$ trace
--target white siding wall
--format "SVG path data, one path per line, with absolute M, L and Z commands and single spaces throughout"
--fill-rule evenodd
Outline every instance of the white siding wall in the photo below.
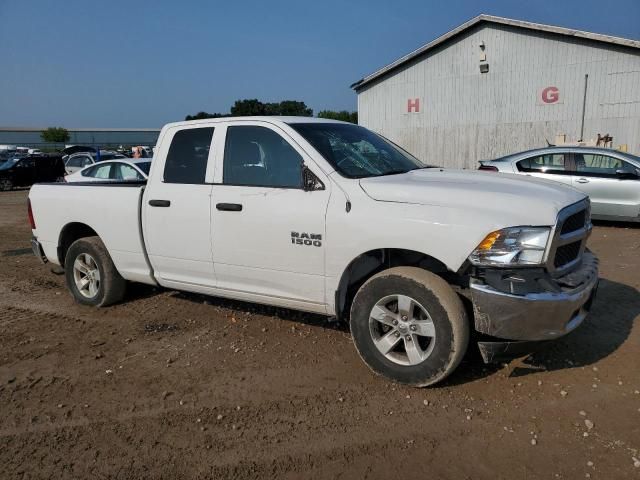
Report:
M 545 139 L 553 142 L 557 133 L 564 133 L 572 140 L 579 139 L 585 74 L 589 74 L 584 138 L 589 139 L 609 132 L 614 138 L 614 145 L 627 144 L 631 153 L 640 154 L 640 52 L 572 38 L 522 30 L 500 25 L 484 24 L 467 32 L 455 40 L 358 92 L 359 123 L 388 137 L 430 164 L 461 168 L 477 168 L 477 161 L 546 145 Z M 546 105 L 538 100 L 540 89 L 555 85 L 560 91 L 560 104 Z M 484 75 L 479 72 L 480 42 L 484 44 L 490 71 Z M 411 98 L 420 98 L 420 113 L 407 113 L 407 101 Z

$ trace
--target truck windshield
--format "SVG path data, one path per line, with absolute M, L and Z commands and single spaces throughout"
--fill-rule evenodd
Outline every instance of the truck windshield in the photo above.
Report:
M 428 167 L 403 149 L 382 137 L 358 125 L 338 123 L 292 123 L 288 124 L 301 135 L 339 172 L 343 175 L 350 178 L 360 178 L 405 173 L 412 170 Z

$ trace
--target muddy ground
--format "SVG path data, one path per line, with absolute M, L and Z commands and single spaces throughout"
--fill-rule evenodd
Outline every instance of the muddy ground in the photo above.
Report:
M 130 289 L 126 303 L 100 310 L 75 305 L 62 280 L 36 261 L 29 249 L 30 232 L 26 217 L 26 191 L 0 193 L 0 478 L 336 478 L 551 479 L 598 478 L 605 479 L 640 478 L 640 439 L 640 228 L 601 223 L 595 229 L 589 245 L 601 259 L 601 285 L 590 319 L 574 333 L 525 361 L 487 367 L 471 355 L 442 386 L 420 390 L 399 386 L 371 374 L 355 352 L 346 327 L 329 324 L 319 316 L 138 286 Z

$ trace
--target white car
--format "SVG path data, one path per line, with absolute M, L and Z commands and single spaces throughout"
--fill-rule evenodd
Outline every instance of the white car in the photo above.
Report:
M 129 158 L 116 152 L 108 151 L 100 151 L 99 158 L 96 153 L 88 152 L 82 152 L 69 155 L 65 160 L 65 167 L 67 174 L 72 174 L 90 165 L 92 165 L 98 162 L 115 159 L 125 159 Z
M 557 183 L 520 177 L 429 167 L 384 138 L 360 126 L 342 122 L 304 117 L 235 117 L 175 123 L 163 127 L 147 183 L 141 186 L 134 182 L 78 184 L 42 184 L 33 186 L 28 197 L 33 251 L 42 260 L 63 266 L 69 291 L 79 304 L 103 307 L 123 300 L 128 281 L 319 313 L 349 321 L 356 349 L 369 368 L 398 382 L 422 387 L 441 381 L 457 367 L 468 348 L 472 330 L 484 334 L 475 340 L 486 362 L 530 348 L 534 342 L 559 338 L 578 327 L 587 316 L 598 282 L 597 260 L 585 247 L 591 228 L 587 195 Z
M 102 161 L 84 168 L 65 177 L 65 182 L 101 182 L 124 181 L 146 181 L 148 176 L 151 164 L 151 159 L 140 159 L 136 160 L 118 160 Z

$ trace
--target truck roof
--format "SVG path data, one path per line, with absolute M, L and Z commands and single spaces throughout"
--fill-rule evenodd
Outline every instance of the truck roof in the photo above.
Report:
M 225 117 L 175 122 L 167 124 L 166 127 L 171 126 L 182 126 L 206 123 L 232 121 L 262 121 L 277 124 L 308 123 L 339 123 L 346 124 L 346 122 L 336 120 L 313 117 L 295 116 L 240 116 L 236 117 Z

